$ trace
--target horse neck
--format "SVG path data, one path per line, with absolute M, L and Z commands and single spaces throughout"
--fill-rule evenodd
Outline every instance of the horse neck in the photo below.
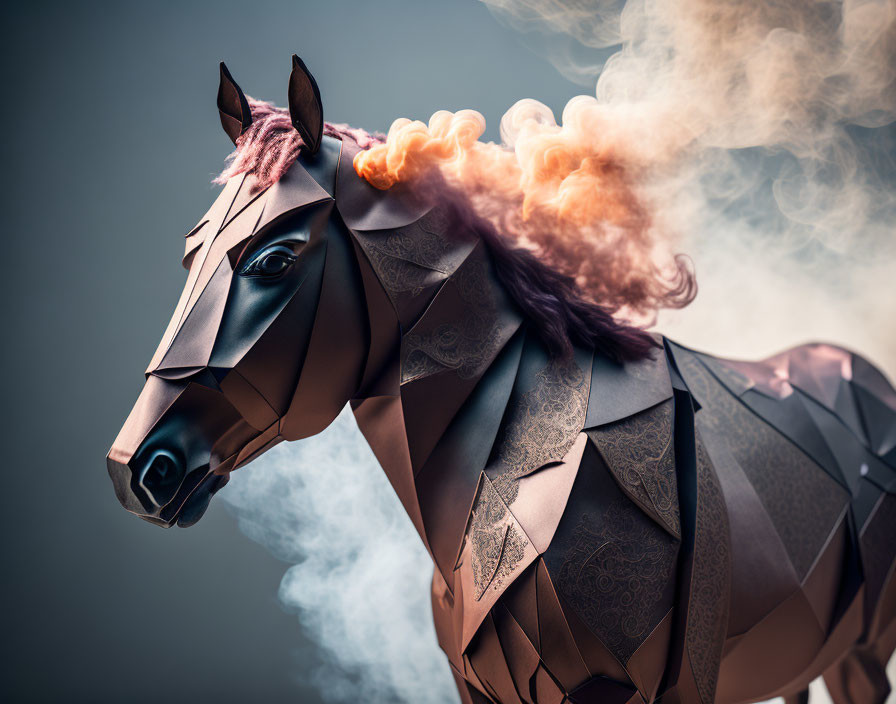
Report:
M 371 345 L 360 393 L 352 402 L 357 422 L 425 543 L 430 546 L 424 519 L 428 476 L 441 471 L 448 445 L 456 462 L 465 462 L 470 440 L 458 425 L 460 419 L 471 414 L 460 412 L 477 403 L 477 387 L 480 395 L 495 384 L 480 381 L 501 376 L 501 358 L 514 353 L 515 339 L 521 338 L 524 320 L 496 276 L 488 247 L 473 231 L 435 209 L 416 222 L 392 232 L 354 232 L 359 251 L 359 264 L 367 295 L 371 334 Z M 488 416 L 501 418 L 505 407 L 493 395 L 486 404 Z

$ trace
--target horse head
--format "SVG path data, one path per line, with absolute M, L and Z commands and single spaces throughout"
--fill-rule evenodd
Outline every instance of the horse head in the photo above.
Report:
M 166 331 L 146 371 L 146 384 L 107 456 L 107 467 L 122 506 L 158 526 L 191 525 L 202 516 L 213 494 L 225 484 L 229 473 L 283 440 L 299 439 L 322 431 L 359 389 L 369 355 L 369 325 L 362 282 L 346 220 L 386 225 L 402 219 L 401 208 L 385 202 L 351 171 L 352 149 L 325 133 L 320 95 L 316 83 L 301 60 L 294 56 L 288 91 L 290 122 L 299 136 L 300 154 L 275 184 L 262 183 L 255 174 L 243 173 L 229 178 L 216 201 L 187 236 L 183 265 L 188 271 L 186 285 Z M 252 126 L 251 104 L 222 63 L 217 103 L 222 126 L 234 143 Z M 345 220 L 336 202 L 337 171 L 344 183 Z

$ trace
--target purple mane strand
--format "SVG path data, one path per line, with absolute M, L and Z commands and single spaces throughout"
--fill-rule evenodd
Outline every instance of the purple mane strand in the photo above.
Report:
M 641 360 L 649 357 L 654 349 L 661 347 L 655 338 L 641 328 L 616 319 L 609 308 L 587 299 L 574 279 L 544 264 L 533 251 L 514 245 L 488 221 L 475 215 L 472 208 L 458 204 L 455 209 L 457 214 L 484 242 L 491 254 L 497 277 L 525 316 L 532 321 L 541 340 L 553 357 L 568 358 L 572 353 L 573 344 L 593 349 L 616 363 Z
M 546 265 L 530 250 L 517 246 L 490 223 L 476 215 L 462 194 L 451 195 L 449 190 L 440 192 L 452 202 L 456 217 L 480 236 L 492 255 L 497 276 L 519 308 L 532 322 L 550 353 L 558 358 L 571 355 L 573 344 L 595 349 L 615 362 L 635 361 L 646 358 L 660 345 L 644 330 L 613 318 L 612 309 L 587 299 L 573 278 Z M 226 169 L 214 180 L 221 185 L 232 177 L 245 172 L 257 178 L 252 191 L 262 190 L 276 183 L 298 158 L 303 141 L 292 125 L 288 110 L 246 96 L 252 112 L 252 124 L 237 140 L 235 151 L 229 156 Z M 343 124 L 325 123 L 323 134 L 343 140 L 351 140 L 364 150 L 385 140 L 384 135 L 374 134 Z M 693 285 L 693 280 L 685 278 L 684 288 Z
M 273 104 L 246 96 L 252 115 L 252 121 L 248 129 L 237 139 L 235 151 L 228 157 L 227 167 L 213 182 L 223 184 L 231 177 L 244 173 L 255 175 L 254 193 L 275 184 L 297 160 L 303 141 L 293 126 L 288 111 Z M 362 129 L 353 128 L 345 124 L 324 123 L 323 134 L 342 140 L 350 139 L 364 150 L 385 140 L 383 135 L 371 134 Z

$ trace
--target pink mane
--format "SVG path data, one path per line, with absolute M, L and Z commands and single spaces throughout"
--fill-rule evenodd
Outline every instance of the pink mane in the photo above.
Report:
M 247 96 L 252 115 L 251 126 L 237 139 L 235 151 L 228 157 L 227 167 L 213 182 L 224 184 L 229 178 L 244 173 L 253 174 L 257 180 L 253 187 L 254 191 L 262 190 L 276 183 L 296 161 L 303 143 L 298 133 L 292 125 L 288 111 L 265 101 L 257 100 Z M 360 128 L 353 128 L 345 124 L 324 123 L 323 134 L 342 140 L 350 139 L 364 150 L 384 141 L 384 135 L 371 134 Z

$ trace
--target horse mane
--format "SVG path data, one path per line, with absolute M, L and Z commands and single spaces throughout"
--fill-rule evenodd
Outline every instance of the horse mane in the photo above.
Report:
M 574 278 L 547 266 L 531 249 L 512 245 L 490 222 L 475 215 L 471 208 L 462 208 L 458 213 L 480 237 L 491 253 L 497 277 L 520 309 L 533 323 L 542 341 L 553 357 L 570 357 L 574 344 L 595 350 L 615 362 L 637 361 L 648 358 L 654 349 L 661 346 L 654 337 L 640 328 L 615 318 L 610 308 L 586 298 Z
M 565 357 L 571 354 L 573 344 L 594 348 L 605 356 L 617 362 L 634 361 L 647 358 L 660 343 L 644 330 L 615 318 L 611 308 L 587 298 L 573 278 L 546 265 L 531 250 L 515 245 L 490 223 L 474 213 L 472 207 L 456 198 L 455 215 L 479 235 L 492 254 L 497 276 L 519 308 L 532 322 L 549 352 L 554 356 Z M 255 176 L 254 191 L 262 190 L 276 183 L 296 161 L 303 143 L 292 124 L 287 110 L 247 96 L 252 114 L 252 124 L 237 140 L 235 151 L 229 156 L 225 170 L 214 180 L 222 185 L 231 177 L 244 173 Z M 324 123 L 324 134 L 344 141 L 349 140 L 365 150 L 384 141 L 386 136 L 341 124 Z

